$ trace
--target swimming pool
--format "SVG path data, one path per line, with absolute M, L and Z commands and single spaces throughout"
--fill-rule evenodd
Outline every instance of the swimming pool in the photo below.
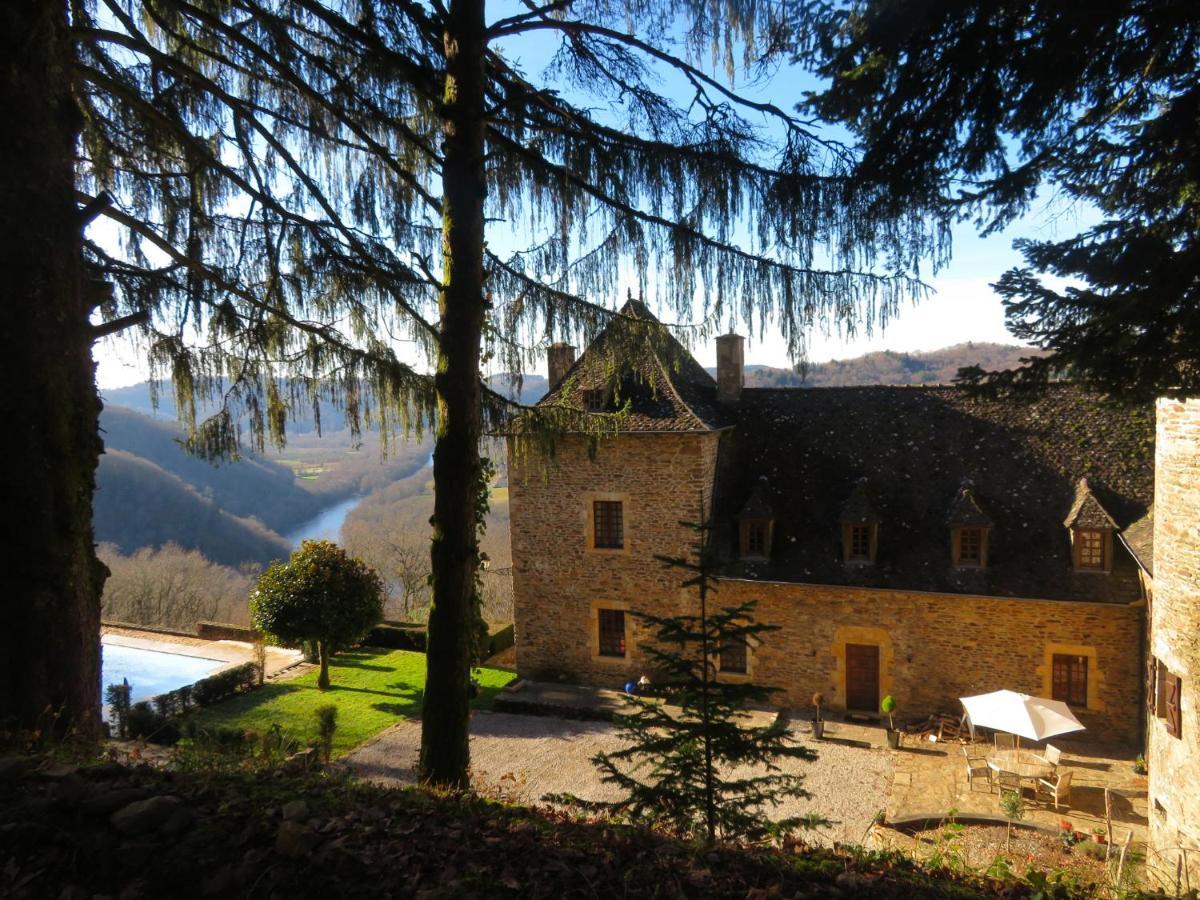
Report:
M 135 702 L 190 684 L 227 665 L 223 660 L 191 656 L 113 644 L 102 643 L 101 678 L 102 692 L 108 685 L 120 683 L 126 678 L 132 687 L 131 700 Z

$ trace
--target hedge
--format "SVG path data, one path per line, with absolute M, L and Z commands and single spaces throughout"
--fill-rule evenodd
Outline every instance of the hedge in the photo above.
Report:
M 244 663 L 218 672 L 194 683 L 156 696 L 152 701 L 141 701 L 131 707 L 127 723 L 129 737 L 142 737 L 157 743 L 174 743 L 179 738 L 179 727 L 173 720 L 185 714 L 193 707 L 208 706 L 235 694 L 253 689 L 259 685 L 257 666 L 253 663 Z
M 368 645 L 385 648 L 425 652 L 427 645 L 427 629 L 425 624 L 387 621 L 374 627 L 364 642 Z M 509 623 L 504 625 L 490 625 L 485 657 L 489 657 L 513 646 L 515 641 L 514 625 Z

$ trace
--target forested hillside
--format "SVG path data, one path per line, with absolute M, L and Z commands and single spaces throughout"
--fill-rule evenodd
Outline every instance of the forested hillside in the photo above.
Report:
M 129 554 L 143 547 L 159 547 L 171 542 L 187 549 L 200 549 L 209 560 L 233 567 L 248 561 L 263 563 L 288 556 L 291 547 L 281 536 L 255 519 L 235 515 L 182 479 L 150 461 L 117 449 L 111 449 L 101 458 L 95 498 L 94 523 L 98 542 L 114 544 L 122 553 Z
M 1036 349 L 1011 345 L 970 342 L 924 353 L 902 353 L 891 351 L 880 351 L 848 359 L 810 364 L 804 376 L 792 369 L 761 366 L 747 366 L 745 383 L 747 387 L 829 387 L 836 386 L 945 384 L 953 382 L 960 368 L 978 364 L 986 370 L 1001 370 L 1017 366 L 1021 358 L 1040 355 Z
M 196 491 L 233 515 L 245 517 L 252 516 L 275 531 L 284 532 L 299 522 L 314 516 L 328 500 L 302 487 L 292 469 L 246 450 L 238 461 L 215 464 L 186 454 L 180 444 L 182 434 L 174 422 L 153 418 L 122 406 L 110 405 L 103 410 L 101 421 L 106 448 L 110 451 L 117 450 L 146 460 L 184 481 Z M 117 536 L 100 538 L 123 543 Z M 105 479 L 105 468 L 102 457 L 101 478 Z

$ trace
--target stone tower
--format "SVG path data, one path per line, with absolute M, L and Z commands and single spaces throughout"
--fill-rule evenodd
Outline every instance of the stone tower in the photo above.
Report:
M 1149 825 L 1154 856 L 1148 860 L 1151 867 L 1173 882 L 1182 858 L 1186 856 L 1192 886 L 1200 882 L 1200 638 L 1200 399 L 1181 401 L 1160 398 L 1157 408 L 1155 483 L 1153 592 L 1151 601 L 1148 679 L 1153 687 L 1147 698 L 1147 760 L 1149 768 Z

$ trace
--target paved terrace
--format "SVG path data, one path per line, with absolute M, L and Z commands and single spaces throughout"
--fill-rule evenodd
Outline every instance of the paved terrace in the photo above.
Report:
M 1058 831 L 1060 820 L 1070 820 L 1075 830 L 1090 834 L 1096 827 L 1105 827 L 1105 788 L 1112 789 L 1113 842 L 1119 847 L 1131 832 L 1133 845 L 1143 849 L 1147 838 L 1147 818 L 1146 779 L 1133 773 L 1134 750 L 1088 742 L 1084 737 L 1051 739 L 1063 752 L 1059 770 L 1073 772 L 1070 801 L 1059 810 L 1043 797 L 1033 803 L 1026 791 L 1026 813 L 1024 823 Z M 921 742 L 907 734 L 901 750 L 895 753 L 893 781 L 885 806 L 887 823 L 925 819 L 942 820 L 952 808 L 961 817 L 988 817 L 1003 821 L 998 792 L 979 777 L 970 787 L 960 742 Z M 900 847 L 904 843 L 895 832 L 882 831 L 877 835 L 884 844 Z M 991 745 L 981 742 L 967 746 L 973 755 L 986 756 Z M 1024 745 L 1036 751 L 1040 745 Z

